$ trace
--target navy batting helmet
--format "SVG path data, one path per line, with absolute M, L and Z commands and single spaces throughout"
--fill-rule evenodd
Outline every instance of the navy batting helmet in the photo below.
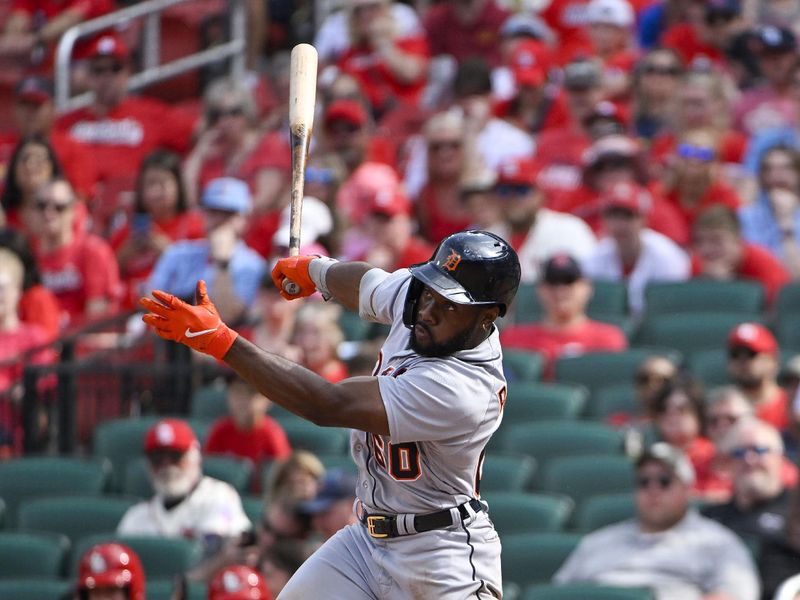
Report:
M 520 280 L 520 264 L 516 253 L 506 241 L 494 234 L 484 231 L 470 230 L 455 233 L 442 240 L 430 261 L 410 267 L 412 278 L 406 298 L 402 322 L 408 327 L 412 327 L 417 303 L 423 286 L 427 286 L 435 292 L 458 304 L 485 305 L 499 305 L 501 317 L 505 314 L 517 291 Z

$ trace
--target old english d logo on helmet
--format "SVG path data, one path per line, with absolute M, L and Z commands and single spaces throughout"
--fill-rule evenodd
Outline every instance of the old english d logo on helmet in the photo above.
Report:
M 447 257 L 445 261 L 442 265 L 443 268 L 450 272 L 455 271 L 458 265 L 461 261 L 461 255 L 459 254 L 453 249 Z

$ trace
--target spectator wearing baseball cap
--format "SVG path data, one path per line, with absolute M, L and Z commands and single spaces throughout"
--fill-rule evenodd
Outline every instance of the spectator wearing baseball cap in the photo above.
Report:
M 585 274 L 593 280 L 623 281 L 627 283 L 629 308 L 634 315 L 641 314 L 645 310 L 644 295 L 646 286 L 653 282 L 684 281 L 690 276 L 690 261 L 685 252 L 669 238 L 646 227 L 647 214 L 651 210 L 652 198 L 643 188 L 629 183 L 618 183 L 599 197 L 606 236 L 600 240 L 596 249 L 584 262 Z
M 298 509 L 301 513 L 310 516 L 313 530 L 320 535 L 323 542 L 331 537 L 342 528 L 358 522 L 353 510 L 353 505 L 356 498 L 355 491 L 357 483 L 357 476 L 343 469 L 331 469 L 322 477 L 317 495 L 312 499 L 299 504 Z
M 764 248 L 742 240 L 740 223 L 736 213 L 723 206 L 713 206 L 700 215 L 694 225 L 692 246 L 693 254 L 692 268 L 693 276 L 726 281 L 733 280 L 754 280 L 762 285 L 768 301 L 773 301 L 781 287 L 790 281 L 791 277 L 780 261 Z
M 200 445 L 192 429 L 185 420 L 169 418 L 156 422 L 146 433 L 143 446 L 147 463 L 147 471 L 155 492 L 152 498 L 134 505 L 125 513 L 117 528 L 118 535 L 184 538 L 202 541 L 209 555 L 219 549 L 223 540 L 236 537 L 251 527 L 243 509 L 239 495 L 230 484 L 202 475 Z
M 508 326 L 501 333 L 501 342 L 505 348 L 514 348 L 539 352 L 545 357 L 545 375 L 548 379 L 554 376 L 555 360 L 567 356 L 577 356 L 587 352 L 602 351 L 610 352 L 625 350 L 628 345 L 624 333 L 616 326 L 592 320 L 586 315 L 586 308 L 593 292 L 592 282 L 583 276 L 579 263 L 570 254 L 560 253 L 552 256 L 543 263 L 541 275 L 535 291 L 543 310 L 543 315 L 539 321 L 531 323 L 520 323 Z
M 503 231 L 499 234 L 509 241 L 519 255 L 523 282 L 535 282 L 540 275 L 541 266 L 549 256 L 561 252 L 568 252 L 580 260 L 592 253 L 595 249 L 596 239 L 588 226 L 580 218 L 543 207 L 544 197 L 537 185 L 538 165 L 533 159 L 524 159 L 508 163 L 499 170 L 494 188 L 495 197 L 501 209 L 504 220 Z
M 606 99 L 623 98 L 629 92 L 631 75 L 638 56 L 634 49 L 634 31 L 635 17 L 633 8 L 628 0 L 591 0 L 586 6 L 586 16 L 588 23 L 588 32 L 592 45 L 592 56 L 598 57 L 602 64 L 603 72 L 603 85 Z
M 795 126 L 798 115 L 797 105 L 793 92 L 793 77 L 794 67 L 797 61 L 797 41 L 794 33 L 789 28 L 763 24 L 756 29 L 753 42 L 763 80 L 761 85 L 744 93 L 740 98 L 735 109 L 735 125 L 747 135 L 753 135 L 761 130 Z
M 645 587 L 652 590 L 660 599 L 675 600 L 690 598 L 715 597 L 737 600 L 758 600 L 760 588 L 757 573 L 748 549 L 733 532 L 698 513 L 690 504 L 694 473 L 688 458 L 679 450 L 661 442 L 648 447 L 635 463 L 635 495 L 636 515 L 631 519 L 604 527 L 585 536 L 553 577 L 555 583 L 571 583 L 582 582 L 613 586 Z
M 188 301 L 193 301 L 198 279 L 205 279 L 210 294 L 215 294 L 220 313 L 235 322 L 239 321 L 254 301 L 261 279 L 266 271 L 267 264 L 262 257 L 245 243 L 242 238 L 252 206 L 250 191 L 246 183 L 238 179 L 226 177 L 213 180 L 203 189 L 201 204 L 205 221 L 206 239 L 178 241 L 167 247 L 157 262 L 146 289 L 161 289 Z
M 736 387 L 744 394 L 754 407 L 756 417 L 783 431 L 788 427 L 790 422 L 789 401 L 786 391 L 779 386 L 777 380 L 780 368 L 778 344 L 773 334 L 765 327 L 758 323 L 742 323 L 733 329 L 728 336 L 727 345 L 728 361 L 727 366 L 729 375 Z

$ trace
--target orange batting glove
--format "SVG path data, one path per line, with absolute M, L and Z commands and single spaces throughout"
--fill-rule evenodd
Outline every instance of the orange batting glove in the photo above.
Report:
M 191 305 L 172 295 L 156 289 L 151 293 L 156 300 L 149 298 L 141 298 L 139 302 L 142 307 L 149 311 L 142 319 L 148 325 L 162 338 L 184 344 L 202 353 L 210 355 L 219 360 L 223 359 L 239 334 L 228 327 L 222 322 L 217 309 L 208 297 L 205 282 L 201 279 L 197 284 L 196 292 L 197 304 Z
M 316 290 L 316 286 L 309 276 L 309 266 L 312 260 L 319 257 L 314 255 L 307 256 L 296 256 L 279 259 L 271 272 L 273 282 L 279 290 L 282 297 L 288 300 L 291 300 L 312 295 Z M 292 295 L 288 294 L 283 288 L 284 281 L 288 279 L 299 286 L 300 290 L 298 294 Z

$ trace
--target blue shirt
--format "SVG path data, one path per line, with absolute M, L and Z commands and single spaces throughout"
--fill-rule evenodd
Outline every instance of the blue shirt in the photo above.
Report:
M 760 245 L 769 250 L 772 254 L 780 259 L 784 258 L 781 232 L 773 212 L 771 204 L 766 194 L 761 190 L 756 201 L 739 209 L 738 213 L 741 226 L 742 237 L 748 242 Z M 800 244 L 800 210 L 796 210 L 794 216 L 794 226 L 796 239 Z
M 150 289 L 158 289 L 168 292 L 185 300 L 193 299 L 198 279 L 204 279 L 209 289 L 213 287 L 215 268 L 209 256 L 210 249 L 208 240 L 178 241 L 167 248 L 156 264 L 148 284 Z M 229 263 L 228 270 L 237 296 L 245 305 L 250 306 L 256 297 L 256 293 L 267 268 L 266 262 L 262 257 L 243 242 L 239 240 Z

